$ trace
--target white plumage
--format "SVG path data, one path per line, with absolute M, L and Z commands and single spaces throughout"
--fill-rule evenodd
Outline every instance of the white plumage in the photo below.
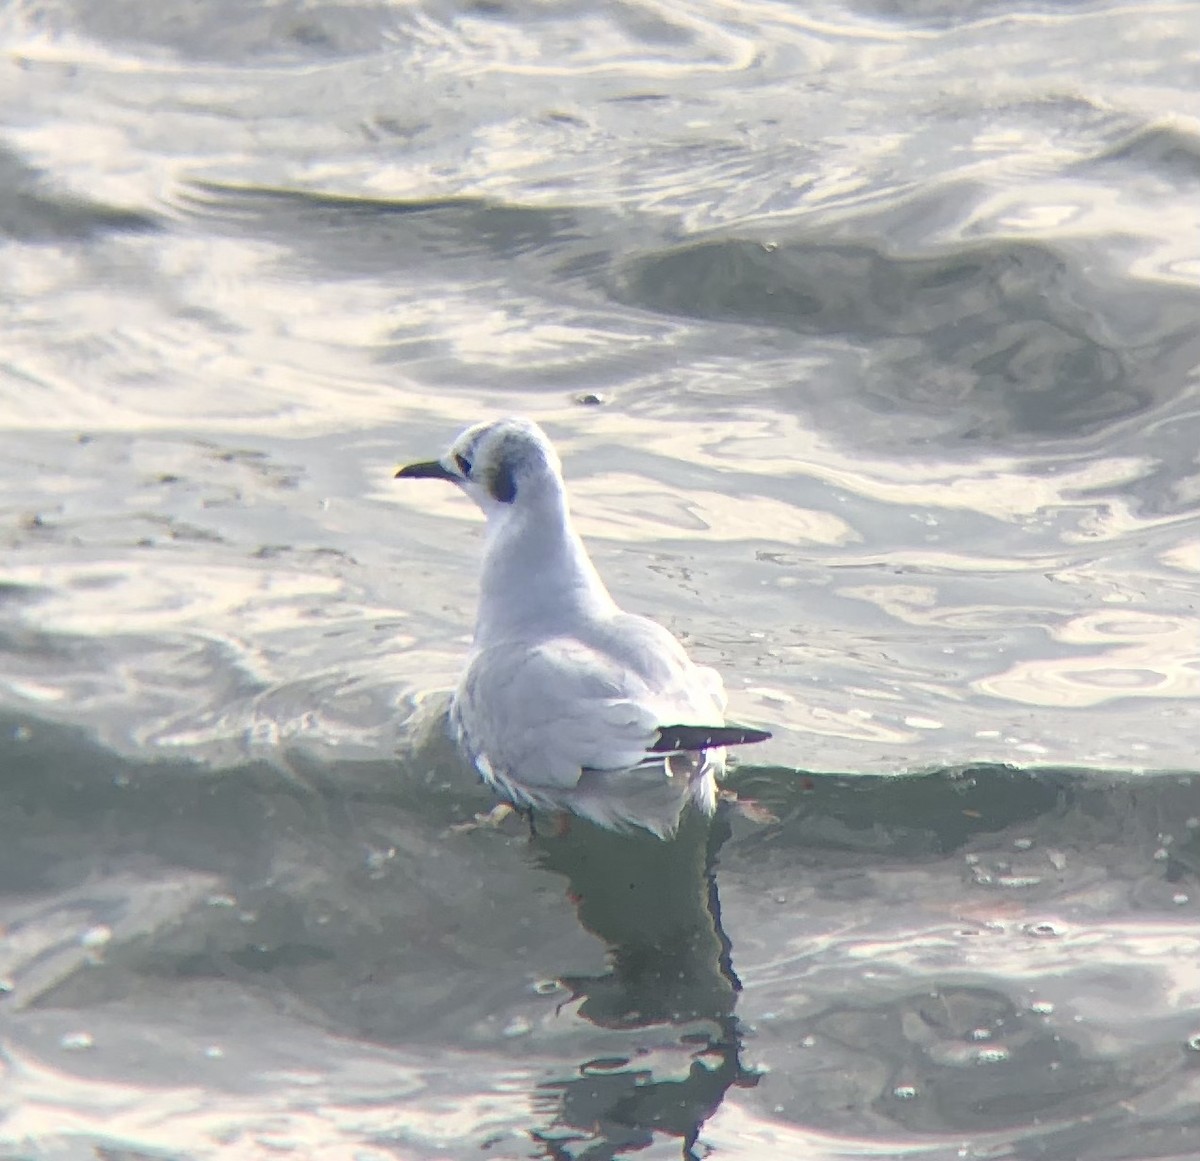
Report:
M 515 806 L 571 811 L 614 830 L 638 826 L 664 838 L 674 831 L 689 800 L 711 815 L 725 759 L 724 744 L 762 740 L 766 732 L 724 726 L 725 693 L 717 671 L 693 664 L 675 637 L 654 621 L 620 611 L 597 574 L 571 522 L 557 454 L 539 426 L 524 419 L 507 419 L 473 426 L 461 434 L 441 460 L 402 467 L 397 477 L 446 479 L 457 484 L 476 501 L 488 519 L 479 605 L 472 649 L 451 705 L 451 725 L 459 744 L 487 783 Z

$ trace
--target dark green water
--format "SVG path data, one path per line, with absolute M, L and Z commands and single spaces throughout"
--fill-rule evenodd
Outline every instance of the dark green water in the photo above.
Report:
M 726 805 L 710 827 L 694 816 L 673 843 L 610 834 L 576 822 L 568 832 L 450 831 L 488 800 L 435 739 L 401 765 L 331 764 L 305 783 L 259 765 L 206 773 L 185 765 L 125 763 L 68 732 L 7 722 L 0 870 L 6 885 L 5 1027 L 11 1124 L 71 1154 L 112 1139 L 178 1147 L 170 1156 L 204 1156 L 233 1114 L 247 1150 L 266 1108 L 300 1153 L 352 1139 L 373 1155 L 617 1156 L 649 1146 L 661 1154 L 797 1155 L 1179 1157 L 1200 1146 L 1192 1089 L 1196 1048 L 1194 893 L 1200 865 L 1200 783 L 1194 775 L 1149 780 L 1096 772 L 980 766 L 893 779 L 742 766 L 730 783 L 759 808 L 753 820 Z M 62 1122 L 63 1088 L 81 1108 Z

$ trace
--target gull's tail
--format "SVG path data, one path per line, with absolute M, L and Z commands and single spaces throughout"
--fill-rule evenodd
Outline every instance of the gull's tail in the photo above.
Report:
M 708 749 L 761 742 L 771 738 L 771 734 L 766 731 L 741 726 L 701 726 L 673 725 L 661 727 L 658 738 L 648 750 L 652 753 L 666 753 L 703 751 Z

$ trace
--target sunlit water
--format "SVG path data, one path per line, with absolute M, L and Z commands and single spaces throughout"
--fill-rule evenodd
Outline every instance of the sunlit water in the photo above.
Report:
M 1200 4 L 869 3 L 363 3 L 17 0 L 0 11 L 0 503 L 7 550 L 0 575 L 0 1157 L 89 1160 L 681 1157 L 1180 1159 L 1200 1155 L 1200 785 L 1195 754 L 1200 718 Z M 595 833 L 454 830 L 491 801 L 445 743 L 438 722 L 470 633 L 480 521 L 453 490 L 393 483 L 393 464 L 433 456 L 467 421 L 511 412 L 535 416 L 561 447 L 579 525 L 620 602 L 665 621 L 728 680 L 734 717 L 775 731 L 730 779 L 755 808 L 689 824 L 674 844 Z

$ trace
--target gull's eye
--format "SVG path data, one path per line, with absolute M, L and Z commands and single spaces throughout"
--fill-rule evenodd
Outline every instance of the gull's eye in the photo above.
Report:
M 470 476 L 472 465 L 471 461 L 461 454 L 455 454 L 455 460 L 456 464 L 464 478 L 468 478 Z

